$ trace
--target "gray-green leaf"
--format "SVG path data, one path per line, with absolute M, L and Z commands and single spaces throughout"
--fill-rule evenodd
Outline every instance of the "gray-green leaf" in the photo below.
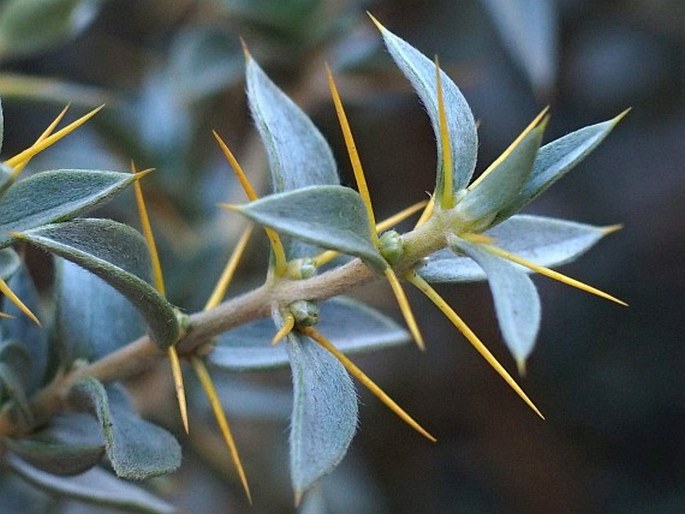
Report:
M 20 232 L 45 224 L 70 219 L 102 203 L 137 179 L 133 174 L 107 171 L 85 170 L 54 170 L 37 174 L 13 184 L 0 199 L 0 247 L 8 246 L 12 241 L 7 232 Z
M 327 351 L 308 338 L 290 334 L 286 341 L 293 377 L 294 397 L 290 436 L 290 456 L 291 478 L 296 497 L 300 497 L 322 477 L 333 469 L 343 458 L 356 431 L 358 411 L 357 396 L 350 377 L 344 367 Z
M 476 165 L 478 142 L 475 120 L 468 104 L 459 89 L 447 75 L 441 71 L 441 81 L 446 112 L 447 124 L 451 142 L 453 169 L 453 190 L 456 192 L 466 187 L 470 180 Z M 438 165 L 436 180 L 436 191 L 443 191 L 444 167 L 442 160 L 442 145 L 440 137 L 435 64 L 412 46 L 383 27 L 379 27 L 387 48 L 398 66 L 411 83 L 427 110 L 436 136 Z
M 11 248 L 0 249 L 0 278 L 6 281 L 15 273 L 21 264 L 21 260 L 15 251 Z
M 568 134 L 545 145 L 539 150 L 534 162 L 532 171 L 524 183 L 518 196 L 513 202 L 497 215 L 495 223 L 500 222 L 519 210 L 533 200 L 572 169 L 597 147 L 627 113 L 627 110 L 611 120 L 588 126 Z
M 497 318 L 504 340 L 522 372 L 525 368 L 525 361 L 533 349 L 539 328 L 541 315 L 540 299 L 533 282 L 521 267 L 491 254 L 477 245 L 465 241 L 455 236 L 450 236 L 447 241 L 454 250 L 464 252 L 481 266 L 486 273 L 493 297 Z
M 48 225 L 24 232 L 21 237 L 31 243 L 75 263 L 100 277 L 129 299 L 145 319 L 150 329 L 151 336 L 159 346 L 166 347 L 175 343 L 179 335 L 179 328 L 173 306 L 147 282 L 150 272 L 149 256 L 145 241 L 139 233 L 127 226 L 110 220 L 100 219 L 79 219 L 68 222 Z
M 3 393 L 2 401 L 11 400 L 13 403 L 14 414 L 20 416 L 19 423 L 30 423 L 32 420 L 32 413 L 29 406 L 25 379 L 28 383 L 27 377 L 31 377 L 32 370 L 30 357 L 25 348 L 16 341 L 2 340 L 0 343 L 0 383 Z
M 76 475 L 84 472 L 98 464 L 105 452 L 105 445 L 91 445 L 69 444 L 29 439 L 14 440 L 6 438 L 2 441 L 13 453 L 36 468 L 55 475 Z
M 319 304 L 320 318 L 317 328 L 343 352 L 348 353 L 368 351 L 401 344 L 409 340 L 409 334 L 394 321 L 375 310 L 365 305 L 348 298 L 337 297 Z M 280 344 L 275 347 L 270 343 L 277 329 L 271 319 L 261 319 L 229 331 L 220 337 L 214 350 L 208 357 L 209 362 L 218 368 L 234 371 L 246 371 L 267 369 L 287 365 L 288 355 L 284 345 Z
M 134 340 L 144 333 L 145 328 L 141 316 L 125 297 L 96 275 L 65 259 L 56 258 L 57 281 L 56 292 L 57 301 L 55 323 L 56 343 L 62 364 L 68 366 L 77 359 L 95 360 Z
M 502 160 L 481 179 L 474 182 L 463 199 L 459 201 L 456 207 L 464 224 L 462 230 L 480 231 L 485 229 L 492 224 L 493 217 L 506 208 L 516 199 L 523 185 L 530 174 L 539 148 L 542 140 L 547 118 L 544 118 L 536 127 L 531 130 L 511 149 L 506 151 Z
M 602 238 L 611 232 L 610 229 L 564 220 L 532 215 L 514 215 L 500 224 L 483 233 L 494 239 L 494 244 L 502 249 L 545 267 L 554 267 L 573 261 L 594 245 Z M 417 270 L 426 281 L 435 283 L 448 282 L 466 282 L 486 280 L 486 273 L 469 257 L 458 255 L 449 249 L 443 249 L 429 256 L 425 265 Z
M 349 188 L 338 186 L 312 186 L 290 191 L 271 195 L 238 207 L 237 210 L 249 219 L 306 242 L 343 253 L 360 257 L 380 269 L 387 267 L 386 262 L 372 243 L 366 209 L 358 193 Z
M 85 377 L 74 384 L 69 397 L 70 402 L 75 408 L 90 412 L 96 416 L 100 424 L 106 447 L 106 452 L 114 470 L 119 477 L 130 479 L 139 480 L 172 472 L 181 464 L 181 449 L 175 438 L 165 430 L 142 419 L 133 411 L 129 401 L 119 389 L 112 388 L 107 391 L 101 383 L 90 377 Z
M 139 487 L 117 478 L 100 468 L 95 468 L 77 476 L 69 477 L 57 476 L 37 469 L 14 455 L 9 454 L 7 458 L 7 463 L 12 470 L 26 480 L 41 489 L 60 495 L 99 505 L 109 505 L 113 507 L 129 511 L 156 514 L 172 514 L 175 510 L 171 505 L 156 497 Z

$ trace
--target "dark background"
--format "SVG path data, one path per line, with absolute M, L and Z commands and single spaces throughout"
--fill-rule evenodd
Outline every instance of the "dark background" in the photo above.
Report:
M 484 169 L 547 103 L 552 107 L 547 141 L 632 108 L 631 113 L 587 160 L 527 210 L 598 225 L 622 223 L 625 227 L 562 271 L 625 299 L 631 307 L 622 308 L 541 277 L 536 278 L 543 302 L 543 325 L 523 385 L 548 419 L 541 422 L 507 387 L 428 301 L 414 294 L 411 298 L 429 347 L 424 355 L 411 346 L 356 358 L 358 364 L 439 439 L 435 445 L 423 440 L 363 390 L 359 432 L 342 466 L 324 482 L 333 512 L 685 513 L 685 407 L 682 341 L 685 293 L 684 149 L 685 129 L 685 4 L 676 0 L 526 2 L 519 21 L 495 21 L 502 8 L 518 2 L 455 1 L 209 1 L 118 0 L 96 5 L 94 20 L 72 36 L 28 55 L 7 54 L 0 63 L 0 87 L 6 119 L 4 157 L 28 146 L 67 101 L 77 112 L 106 99 L 109 107 L 93 124 L 34 161 L 33 169 L 80 167 L 127 168 L 130 159 L 158 169 L 147 183 L 172 301 L 190 311 L 201 307 L 242 225 L 216 209 L 217 201 L 243 201 L 211 137 L 210 128 L 219 129 L 254 178 L 266 164 L 246 109 L 239 35 L 273 79 L 308 111 L 334 148 L 345 184 L 353 183 L 324 79 L 323 61 L 334 67 L 380 218 L 419 200 L 433 185 L 436 151 L 427 116 L 384 50 L 364 10 L 371 10 L 388 28 L 430 56 L 438 54 L 444 67 L 461 87 L 480 123 L 479 171 Z M 154 485 L 187 512 L 291 512 L 287 459 L 288 372 L 272 374 L 226 377 L 226 402 L 256 499 L 251 511 L 246 504 L 208 415 L 187 441 L 182 471 Z M 516 369 L 500 339 L 487 285 L 439 286 L 439 290 L 510 370 Z M 175 426 L 176 412 L 164 368 L 130 384 L 144 413 Z M 264 242 L 252 244 L 233 294 L 258 283 L 264 272 Z M 399 319 L 388 289 L 377 284 L 357 293 Z M 130 198 L 124 198 L 101 214 L 136 223 Z M 34 85 L 12 90 L 9 72 L 39 79 Z M 532 25 L 542 5 L 553 6 L 540 23 Z M 62 501 L 64 512 L 80 512 L 79 507 Z M 194 407 L 204 413 L 200 395 Z

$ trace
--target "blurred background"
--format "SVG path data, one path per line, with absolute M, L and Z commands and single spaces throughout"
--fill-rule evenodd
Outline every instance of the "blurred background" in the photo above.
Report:
M 685 294 L 685 181 L 682 170 L 685 154 L 685 4 L 680 0 L 460 0 L 178 0 L 5 0 L 0 2 L 0 86 L 5 118 L 4 157 L 29 146 L 65 104 L 72 103 L 72 116 L 106 101 L 108 107 L 83 129 L 30 163 L 33 170 L 74 167 L 128 170 L 130 160 L 158 170 L 145 180 L 171 301 L 190 312 L 201 308 L 244 224 L 216 207 L 217 202 L 244 200 L 210 133 L 217 128 L 255 182 L 265 184 L 265 155 L 247 112 L 240 36 L 273 80 L 311 115 L 334 149 L 344 184 L 354 183 L 325 82 L 324 61 L 334 68 L 380 218 L 424 198 L 434 181 L 435 146 L 427 115 L 381 45 L 381 38 L 365 14 L 368 9 L 391 30 L 430 56 L 438 53 L 442 65 L 462 89 L 480 123 L 479 171 L 484 170 L 546 104 L 552 109 L 546 140 L 612 117 L 631 106 L 631 113 L 590 157 L 531 206 L 527 211 L 599 225 L 622 223 L 625 227 L 562 271 L 616 295 L 631 304 L 626 309 L 539 277 L 535 279 L 543 301 L 543 326 L 523 386 L 546 415 L 545 423 L 534 415 L 423 297 L 410 296 L 429 347 L 422 355 L 412 346 L 356 357 L 356 362 L 439 439 L 437 444 L 426 443 L 363 389 L 359 432 L 346 459 L 302 509 L 310 513 L 550 513 L 685 513 L 685 398 L 683 337 Z M 175 430 L 184 446 L 184 463 L 179 472 L 149 485 L 188 513 L 294 512 L 287 465 L 287 433 L 290 404 L 289 372 L 241 375 L 216 375 L 252 487 L 255 505 L 248 507 L 201 393 L 191 395 L 194 425 L 189 438 L 181 435 L 166 366 L 129 383 L 142 412 Z M 516 369 L 500 338 L 487 285 L 439 286 L 439 290 L 510 370 Z M 266 270 L 265 241 L 255 238 L 230 295 L 258 285 Z M 99 214 L 137 225 L 132 195 L 126 193 Z M 400 320 L 385 286 L 373 285 L 355 293 Z M 94 512 L 92 508 L 56 499 L 51 512 Z M 41 14 L 17 24 L 16 3 Z

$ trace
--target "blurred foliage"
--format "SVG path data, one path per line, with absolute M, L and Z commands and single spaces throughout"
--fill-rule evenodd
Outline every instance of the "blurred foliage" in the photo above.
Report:
M 201 306 L 243 226 L 215 207 L 217 202 L 244 200 L 211 136 L 211 128 L 223 134 L 254 181 L 265 180 L 266 161 L 245 106 L 241 36 L 268 72 L 314 119 L 333 146 L 338 163 L 347 163 L 325 83 L 324 60 L 336 71 L 378 209 L 386 215 L 410 204 L 406 190 L 431 190 L 436 150 L 428 121 L 382 49 L 380 39 L 364 13 L 366 8 L 428 55 L 439 54 L 443 68 L 456 78 L 480 122 L 479 170 L 492 160 L 545 104 L 552 105 L 551 137 L 614 116 L 631 105 L 634 112 L 605 145 L 533 207 L 537 212 L 598 224 L 625 223 L 625 230 L 589 258 L 569 267 L 569 273 L 614 292 L 632 304 L 627 312 L 536 278 L 546 306 L 538 348 L 531 358 L 525 386 L 548 416 L 545 424 L 534 418 L 429 308 L 420 318 L 430 350 L 419 358 L 412 347 L 360 358 L 360 362 L 422 420 L 429 420 L 440 442 L 425 444 L 372 401 L 362 411 L 362 429 L 345 464 L 321 484 L 333 512 L 677 512 L 685 510 L 685 411 L 681 305 L 685 299 L 682 150 L 685 127 L 685 91 L 683 84 L 685 9 L 679 0 L 512 2 L 480 1 L 229 0 L 136 1 L 3 0 L 0 4 L 0 89 L 6 119 L 16 120 L 6 129 L 2 155 L 13 155 L 38 135 L 67 100 L 77 108 L 108 102 L 105 112 L 71 138 L 33 160 L 28 171 L 72 166 L 127 170 L 131 161 L 158 169 L 145 180 L 167 278 L 169 300 L 192 310 Z M 288 376 L 246 374 L 239 386 L 226 383 L 233 401 L 227 406 L 252 484 L 256 513 L 292 511 L 284 436 L 288 416 L 278 398 L 289 395 Z M 208 412 L 198 397 L 182 470 L 150 486 L 186 512 L 250 512 Z M 178 432 L 166 366 L 128 383 L 137 410 Z M 442 293 L 456 306 L 469 307 L 470 324 L 488 341 L 500 340 L 486 288 L 475 286 Z M 83 512 L 83 506 L 39 494 L 15 478 L 1 476 L 0 487 L 20 491 L 15 503 L 0 508 L 20 512 L 26 505 L 52 512 Z M 261 281 L 263 241 L 251 245 L 234 288 L 239 291 Z M 131 197 L 126 194 L 101 209 L 109 216 L 138 226 Z M 38 8 L 44 31 L 34 24 L 19 37 L 3 26 L 28 14 Z M 373 287 L 360 294 L 392 312 L 385 289 Z M 303 512 L 320 512 L 314 495 L 302 507 Z M 31 270 L 36 276 L 46 272 L 39 257 Z M 341 164 L 343 181 L 352 182 L 350 171 Z M 508 363 L 503 344 L 493 350 Z

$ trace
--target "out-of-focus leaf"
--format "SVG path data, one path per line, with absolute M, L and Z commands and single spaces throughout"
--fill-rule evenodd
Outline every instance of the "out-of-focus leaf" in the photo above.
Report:
M 77 359 L 95 360 L 134 340 L 144 333 L 145 328 L 141 317 L 128 299 L 99 277 L 71 262 L 60 258 L 56 258 L 57 280 L 56 292 L 57 310 L 55 322 L 56 343 L 59 349 L 62 364 L 68 365 Z
M 0 247 L 6 247 L 12 242 L 8 232 L 19 232 L 49 223 L 70 219 L 102 203 L 137 179 L 134 174 L 91 170 L 55 170 L 40 173 L 19 181 L 12 185 L 0 199 Z
M 110 220 L 100 219 L 80 219 L 72 221 L 48 225 L 21 233 L 22 239 L 73 262 L 97 275 L 126 297 L 137 309 L 145 319 L 150 329 L 152 337 L 159 346 L 166 347 L 176 342 L 179 334 L 179 328 L 173 306 L 148 283 L 150 272 L 149 256 L 145 240 L 140 234 L 130 227 Z
M 4 280 L 8 280 L 17 270 L 21 264 L 21 260 L 15 251 L 10 248 L 0 249 L 0 277 Z
M 239 44 L 234 35 L 228 32 L 223 27 L 205 26 L 198 26 L 182 32 L 177 36 L 171 49 L 169 74 L 173 79 L 172 84 L 183 98 L 187 101 L 199 100 L 217 92 L 229 86 L 242 77 L 243 55 Z
M 0 56 L 29 54 L 43 50 L 64 42 L 86 28 L 98 13 L 102 0 L 6 0 L 0 7 Z
M 128 400 L 120 390 L 112 388 L 107 392 L 101 383 L 89 376 L 75 383 L 70 393 L 70 403 L 78 409 L 90 411 L 98 418 L 106 446 L 107 455 L 116 474 L 123 478 L 139 480 L 172 472 L 181 464 L 181 452 L 179 444 L 173 436 L 163 429 L 141 419 L 133 410 Z
M 553 86 L 555 79 L 557 59 L 557 22 L 555 2 L 547 0 L 481 0 L 484 6 L 492 18 L 506 49 L 517 64 L 521 67 L 536 90 L 546 92 Z
M 494 244 L 502 249 L 545 267 L 554 267 L 573 261 L 610 232 L 605 228 L 553 218 L 529 215 L 515 215 L 498 225 L 483 233 L 494 239 Z M 482 268 L 474 261 L 468 257 L 456 254 L 449 249 L 443 249 L 429 256 L 425 265 L 417 270 L 426 281 L 435 283 L 446 282 L 467 282 L 485 280 L 486 276 Z M 528 268 L 521 268 L 529 272 Z
M 32 368 L 30 358 L 25 348 L 15 341 L 3 340 L 0 343 L 0 382 L 3 387 L 3 401 L 8 399 L 14 402 L 15 413 L 20 416 L 22 422 L 30 422 L 32 419 L 32 414 L 28 402 L 26 386 L 24 380 L 31 375 Z
M 459 89 L 447 75 L 441 71 L 441 81 L 446 112 L 447 125 L 451 141 L 453 172 L 453 191 L 456 192 L 466 187 L 470 180 L 476 165 L 478 142 L 475 120 L 468 104 Z M 426 108 L 437 140 L 437 162 L 436 191 L 442 191 L 445 172 L 442 160 L 442 144 L 440 135 L 435 64 L 412 46 L 383 27 L 379 27 L 387 48 L 400 69 L 409 80 Z
M 490 225 L 495 215 L 502 210 L 507 208 L 518 196 L 522 186 L 531 172 L 536 155 L 540 146 L 546 123 L 544 119 L 541 123 L 530 131 L 515 145 L 506 151 L 501 161 L 483 177 L 483 179 L 467 192 L 463 199 L 459 201 L 456 208 L 459 212 L 466 225 L 463 229 L 477 231 L 482 230 Z
M 599 145 L 625 115 L 626 111 L 611 120 L 588 126 L 568 134 L 545 145 L 539 150 L 534 162 L 532 171 L 524 183 L 520 193 L 515 201 L 497 215 L 495 223 L 503 220 L 523 207 L 533 200 L 572 169 Z
M 56 475 L 73 475 L 82 473 L 98 464 L 105 452 L 104 444 L 95 446 L 87 445 L 70 445 L 59 443 L 28 439 L 15 440 L 6 438 L 2 441 L 13 453 L 37 469 Z
M 317 328 L 343 352 L 349 353 L 373 350 L 404 343 L 410 339 L 408 333 L 394 321 L 369 307 L 348 298 L 337 297 L 319 304 L 320 318 Z M 211 364 L 222 369 L 237 371 L 265 369 L 287 365 L 288 355 L 284 345 L 272 346 L 271 341 L 277 329 L 271 319 L 262 319 L 239 327 L 220 336 L 217 345 L 208 358 Z
M 0 94 L 4 97 L 45 101 L 62 105 L 67 104 L 93 108 L 106 103 L 110 103 L 114 101 L 110 93 L 97 88 L 56 78 L 32 76 L 18 73 L 5 72 L 0 74 Z
M 357 396 L 350 377 L 344 367 L 328 352 L 307 338 L 292 334 L 287 337 L 286 343 L 292 369 L 294 397 L 290 436 L 290 458 L 291 478 L 296 497 L 299 497 L 339 463 L 345 455 L 356 430 L 358 411 Z
M 117 478 L 100 468 L 94 468 L 82 474 L 70 477 L 58 476 L 39 470 L 13 455 L 7 455 L 7 463 L 11 469 L 26 480 L 37 487 L 60 496 L 64 496 L 99 505 L 107 505 L 128 511 L 156 514 L 172 514 L 175 510 L 171 505 L 156 497 L 139 487 Z
M 43 383 L 48 365 L 49 353 L 48 333 L 44 328 L 37 325 L 22 312 L 13 302 L 7 301 L 2 303 L 4 311 L 15 317 L 3 320 L 2 325 L 7 331 L 7 337 L 23 347 L 30 359 L 30 372 L 21 375 L 28 393 L 34 392 L 37 387 Z M 8 283 L 12 290 L 39 319 L 42 317 L 41 307 L 38 294 L 30 274 L 26 268 L 22 266 L 12 277 Z
M 2 150 L 2 146 L 4 141 L 4 113 L 1 98 L 0 101 L 0 151 Z
M 51 514 L 54 510 L 54 505 L 53 498 L 46 493 L 36 488 L 15 474 L 10 472 L 5 472 L 0 475 L 0 512 L 7 513 L 36 514 Z
M 491 254 L 477 245 L 465 241 L 455 236 L 451 236 L 447 240 L 453 249 L 464 252 L 481 266 L 486 273 L 493 297 L 498 322 L 506 344 L 518 364 L 520 369 L 524 369 L 525 362 L 534 346 L 540 323 L 541 315 L 540 299 L 534 284 L 526 273 L 518 266 Z
M 301 240 L 312 244 L 362 258 L 380 269 L 387 267 L 387 263 L 371 241 L 368 225 L 367 213 L 359 194 L 349 188 L 338 186 L 311 186 L 291 191 L 271 195 L 235 208 L 241 214 L 254 221 Z

